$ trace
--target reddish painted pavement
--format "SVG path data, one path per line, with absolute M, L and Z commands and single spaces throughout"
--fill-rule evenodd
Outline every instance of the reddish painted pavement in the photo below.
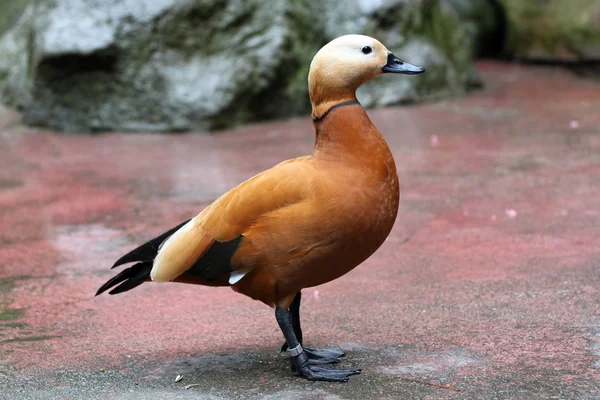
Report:
M 309 118 L 257 125 L 212 135 L 109 134 L 90 136 L 61 135 L 20 127 L 6 111 L 0 119 L 0 363 L 0 398 L 70 398 L 175 399 L 183 398 L 480 399 L 600 399 L 600 84 L 554 68 L 480 63 L 487 88 L 458 100 L 420 106 L 369 111 L 393 149 L 402 185 L 400 214 L 390 238 L 372 258 L 338 281 L 304 292 L 303 319 L 307 343 L 316 346 L 334 345 L 348 350 L 341 367 L 363 367 L 363 373 L 346 384 L 310 383 L 292 376 L 286 360 L 276 354 L 282 338 L 270 309 L 230 291 L 177 284 L 147 284 L 124 295 L 93 297 L 95 291 L 112 273 L 107 269 L 122 253 L 196 213 L 227 189 L 284 159 L 308 153 L 313 145 L 312 129 Z M 200 384 L 186 391 L 185 384 Z

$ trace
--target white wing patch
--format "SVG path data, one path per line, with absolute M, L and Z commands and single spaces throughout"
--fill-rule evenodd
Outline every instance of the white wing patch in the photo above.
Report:
M 233 285 L 240 281 L 249 271 L 250 270 L 236 270 L 238 271 L 234 271 L 230 274 L 229 283 L 231 285 Z
M 170 248 L 189 232 L 194 226 L 194 219 L 192 219 L 163 242 L 159 246 L 158 252 L 153 262 L 153 267 L 150 274 L 152 281 L 168 281 L 174 279 L 180 272 L 171 277 L 167 278 L 159 276 L 158 272 L 165 263 L 165 254 L 169 252 Z M 166 262 L 168 263 L 172 261 L 168 256 Z M 178 257 L 182 254 L 178 252 Z

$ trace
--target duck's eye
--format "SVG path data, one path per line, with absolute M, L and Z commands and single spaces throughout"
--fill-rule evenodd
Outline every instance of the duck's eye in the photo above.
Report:
M 364 48 L 363 46 L 361 50 L 362 52 L 362 53 L 366 54 L 370 54 L 372 52 L 372 48 L 369 46 L 364 46 Z

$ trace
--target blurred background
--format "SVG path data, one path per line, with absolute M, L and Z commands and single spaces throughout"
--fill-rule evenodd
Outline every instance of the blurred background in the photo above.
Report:
M 358 97 L 366 108 L 436 100 L 458 96 L 483 84 L 473 63 L 478 58 L 500 58 L 517 62 L 564 63 L 583 72 L 600 74 L 590 63 L 600 60 L 600 0 L 328 0 L 324 1 L 296 0 L 2 0 L 0 15 L 0 102 L 22 112 L 25 124 L 72 132 L 117 131 L 203 131 L 224 128 L 248 122 L 306 114 L 311 110 L 307 94 L 307 73 L 311 59 L 319 48 L 333 38 L 347 33 L 362 33 L 379 39 L 403 59 L 427 67 L 427 73 L 418 79 L 383 78 L 362 89 Z

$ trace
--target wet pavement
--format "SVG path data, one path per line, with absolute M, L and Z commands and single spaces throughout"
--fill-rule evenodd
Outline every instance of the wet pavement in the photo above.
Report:
M 23 127 L 6 111 L 0 112 L 0 399 L 53 399 L 460 399 L 600 399 L 600 83 L 549 67 L 527 67 L 494 63 L 479 63 L 487 88 L 457 100 L 411 107 L 371 110 L 370 115 L 394 151 L 402 186 L 400 212 L 394 230 L 380 250 L 364 264 L 337 281 L 305 291 L 302 311 L 306 342 L 315 347 L 330 345 L 348 350 L 341 367 L 364 369 L 347 384 L 311 383 L 295 377 L 277 350 L 283 341 L 271 309 L 224 288 L 217 289 L 177 284 L 146 284 L 122 295 L 93 297 L 96 289 L 112 274 L 108 268 L 125 251 L 193 215 L 229 188 L 282 160 L 311 152 L 313 139 L 309 117 L 250 126 L 213 135 L 149 134 L 59 135 Z

